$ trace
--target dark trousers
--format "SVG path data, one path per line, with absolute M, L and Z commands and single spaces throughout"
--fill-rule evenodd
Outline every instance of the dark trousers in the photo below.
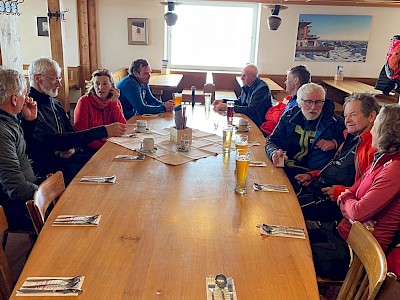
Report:
M 336 223 L 332 222 L 323 223 L 306 221 L 310 240 L 314 264 L 317 275 L 326 278 L 334 280 L 343 280 L 347 273 L 350 261 L 350 250 L 346 241 L 340 236 L 336 227 Z

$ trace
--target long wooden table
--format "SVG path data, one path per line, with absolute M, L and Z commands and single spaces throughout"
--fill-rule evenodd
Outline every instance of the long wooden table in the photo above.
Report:
M 29 257 L 10 299 L 16 299 L 15 290 L 19 288 L 28 276 L 71 276 L 82 274 L 86 276 L 82 287 L 85 291 L 76 299 L 206 299 L 206 275 L 223 273 L 234 278 L 238 299 L 319 299 L 315 273 L 308 239 L 261 236 L 256 224 L 265 223 L 305 227 L 301 211 L 293 190 L 282 169 L 273 167 L 264 152 L 264 138 L 255 125 L 249 120 L 252 126 L 248 139 L 260 141 L 261 145 L 250 148 L 252 160 L 265 160 L 268 167 L 250 167 L 248 174 L 248 195 L 242 196 L 235 194 L 235 153 L 215 156 L 177 166 L 170 166 L 148 157 L 142 162 L 116 161 L 112 159 L 118 154 L 131 154 L 135 152 L 111 143 L 106 143 L 80 172 L 68 187 L 50 215 Z M 189 126 L 214 133 L 214 123 L 219 123 L 217 134 L 221 134 L 227 118 L 213 111 L 205 115 L 204 106 L 195 106 L 193 113 L 189 105 L 187 113 Z M 51 222 L 60 214 L 92 214 L 101 213 L 101 221 L 98 227 L 52 227 Z M 114 185 L 86 184 L 77 183 L 82 175 L 114 175 L 118 176 Z M 290 193 L 257 192 L 252 189 L 253 182 L 289 185 Z M 164 113 L 160 118 L 146 118 L 151 129 L 170 127 L 173 119 L 172 113 Z M 137 116 L 129 122 L 145 117 Z M 34 300 L 42 297 L 26 297 Z
M 285 89 L 278 84 L 276 82 L 269 78 L 265 77 L 260 77 L 260 79 L 267 83 L 271 91 L 277 92 L 278 91 L 284 91 Z M 243 84 L 240 76 L 237 76 L 236 79 L 238 83 L 242 88 Z

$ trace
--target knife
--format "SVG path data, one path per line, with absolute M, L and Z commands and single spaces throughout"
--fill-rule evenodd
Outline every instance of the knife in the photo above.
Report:
M 228 290 L 230 296 L 230 300 L 234 300 L 233 293 L 233 282 L 231 277 L 230 276 L 227 280 L 227 284 Z

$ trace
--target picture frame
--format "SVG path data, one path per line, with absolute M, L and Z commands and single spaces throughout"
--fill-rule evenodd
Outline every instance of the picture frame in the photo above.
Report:
M 37 17 L 37 26 L 38 36 L 49 36 L 49 28 L 48 21 L 47 17 Z
M 131 45 L 148 45 L 148 27 L 147 18 L 129 18 L 127 19 L 128 31 L 128 44 Z

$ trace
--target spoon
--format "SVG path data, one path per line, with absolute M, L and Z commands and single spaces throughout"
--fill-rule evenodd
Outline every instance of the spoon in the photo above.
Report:
M 222 299 L 225 299 L 224 294 L 224 288 L 226 287 L 227 283 L 227 279 L 225 275 L 223 274 L 218 274 L 217 276 L 216 274 L 215 281 L 216 285 L 220 288 L 222 296 Z

